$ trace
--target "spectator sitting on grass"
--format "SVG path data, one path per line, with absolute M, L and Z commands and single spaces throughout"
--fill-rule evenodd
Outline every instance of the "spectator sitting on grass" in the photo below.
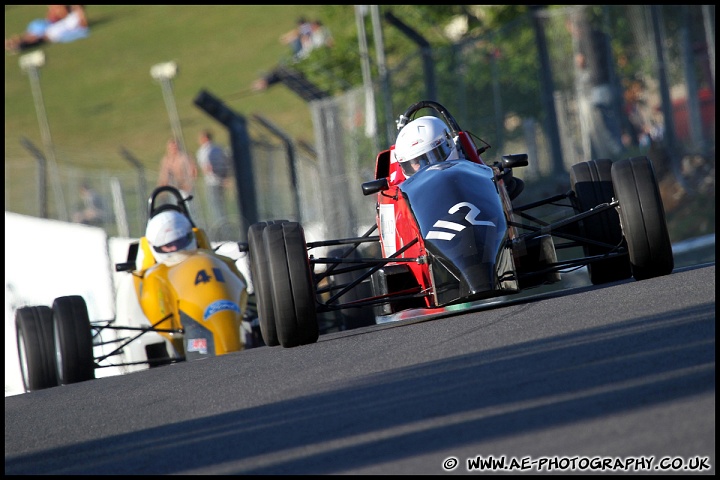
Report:
M 44 35 L 47 28 L 52 24 L 66 17 L 70 11 L 67 5 L 48 5 L 47 11 L 45 17 L 32 20 L 28 25 L 26 29 L 22 34 L 13 36 L 5 39 L 5 50 L 11 53 L 16 53 L 26 46 L 37 44 Z
M 61 8 L 53 9 L 53 14 L 48 13 L 47 22 L 39 21 L 33 21 L 28 27 L 28 31 L 18 36 L 5 40 L 6 51 L 13 53 L 18 53 L 28 48 L 46 43 L 67 43 L 79 39 L 87 37 L 89 33 L 87 19 L 84 5 L 71 5 L 63 17 Z M 54 7 L 68 7 L 66 6 L 50 6 Z

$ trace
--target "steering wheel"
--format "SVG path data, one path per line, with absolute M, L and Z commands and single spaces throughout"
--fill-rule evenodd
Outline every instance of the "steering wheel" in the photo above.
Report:
M 458 124 L 454 118 L 444 106 L 437 102 L 428 100 L 423 100 L 412 105 L 397 119 L 397 128 L 399 132 L 409 121 L 411 121 L 416 113 L 424 108 L 429 108 L 440 114 L 443 118 L 445 122 L 450 128 L 452 135 L 455 136 L 461 131 Z

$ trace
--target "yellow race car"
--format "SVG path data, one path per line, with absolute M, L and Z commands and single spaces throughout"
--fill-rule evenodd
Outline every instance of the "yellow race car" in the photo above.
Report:
M 205 232 L 193 223 L 185 200 L 178 190 L 170 186 L 155 188 L 148 202 L 148 227 L 145 236 L 129 244 L 127 261 L 115 265 L 116 272 L 122 272 L 116 286 L 116 313 L 114 319 L 90 322 L 84 298 L 76 295 L 56 298 L 51 306 L 25 306 L 16 311 L 17 342 L 23 381 L 26 392 L 94 379 L 97 368 L 116 367 L 122 373 L 182 361 L 206 358 L 262 345 L 257 319 L 248 305 L 248 283 L 233 259 L 215 252 Z M 238 244 L 239 252 L 247 251 L 246 244 Z

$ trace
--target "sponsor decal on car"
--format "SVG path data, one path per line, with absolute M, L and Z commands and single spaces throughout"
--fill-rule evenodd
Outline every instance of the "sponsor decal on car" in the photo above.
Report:
M 396 230 L 394 205 L 390 204 L 381 204 L 379 207 L 379 212 L 381 228 L 381 233 L 385 256 L 389 257 L 396 252 Z
M 187 348 L 187 352 L 197 352 L 201 354 L 207 354 L 207 339 L 203 338 L 199 338 L 197 339 L 188 339 Z
M 492 222 L 478 219 L 481 212 L 479 208 L 468 202 L 460 202 L 449 209 L 448 213 L 452 215 L 458 212 L 463 207 L 470 210 L 464 218 L 465 221 L 472 225 L 497 226 Z M 433 226 L 435 228 L 441 228 L 460 232 L 466 228 L 464 225 L 454 222 L 442 220 L 438 220 Z M 454 238 L 456 234 L 435 230 L 431 230 L 425 238 L 429 240 L 450 240 Z
M 205 321 L 211 316 L 220 311 L 231 310 L 236 312 L 240 312 L 239 306 L 234 302 L 227 300 L 220 300 L 214 302 L 207 307 L 203 315 L 203 320 Z

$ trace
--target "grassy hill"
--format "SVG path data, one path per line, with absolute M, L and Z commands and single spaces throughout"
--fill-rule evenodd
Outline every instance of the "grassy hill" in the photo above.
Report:
M 134 154 L 151 169 L 156 169 L 164 150 L 165 142 L 172 132 L 160 84 L 151 78 L 150 69 L 155 64 L 170 61 L 178 63 L 179 73 L 172 84 L 188 150 L 195 152 L 197 130 L 210 126 L 220 133 L 222 128 L 216 121 L 193 104 L 193 99 L 203 88 L 225 101 L 229 107 L 242 114 L 260 113 L 287 131 L 293 138 L 314 141 L 308 106 L 295 94 L 280 84 L 263 92 L 250 92 L 250 83 L 289 55 L 289 48 L 278 41 L 281 35 L 294 27 L 297 16 L 321 18 L 331 31 L 353 25 L 353 7 L 349 5 L 345 25 L 334 24 L 338 19 L 325 16 L 323 6 L 290 5 L 250 6 L 110 6 L 88 5 L 91 36 L 71 43 L 44 45 L 46 64 L 40 71 L 40 83 L 50 130 L 60 160 L 67 158 L 79 167 L 98 168 L 125 163 L 117 153 L 122 145 Z M 29 78 L 19 67 L 19 55 L 5 54 L 5 162 L 32 158 L 18 141 L 23 136 L 42 147 L 42 140 Z M 32 19 L 44 16 L 46 5 L 5 6 L 5 36 L 22 32 Z

